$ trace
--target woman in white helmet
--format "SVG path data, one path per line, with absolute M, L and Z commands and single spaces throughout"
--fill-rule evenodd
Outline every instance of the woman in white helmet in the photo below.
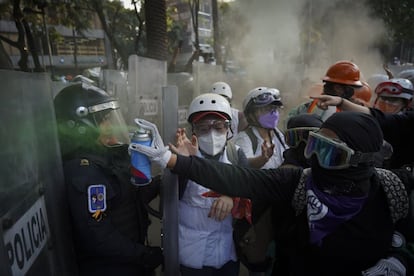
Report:
M 279 110 L 283 105 L 278 88 L 258 87 L 249 92 L 243 102 L 243 107 L 244 115 L 249 125 L 249 127 L 239 133 L 234 139 L 235 144 L 240 146 L 247 157 L 251 167 L 264 169 L 277 168 L 284 162 L 283 152 L 288 147 L 285 142 L 284 135 L 277 127 L 279 119 Z M 273 236 L 264 237 L 266 232 L 266 228 L 271 229 L 269 225 L 272 220 L 272 213 L 271 206 L 257 201 L 253 203 L 254 223 L 264 226 L 260 226 L 255 225 L 257 231 L 263 231 L 260 238 L 263 242 L 263 248 L 253 254 L 261 256 L 261 260 L 265 259 L 265 261 L 258 263 L 249 260 L 243 263 L 248 267 L 250 276 L 263 275 L 270 273 L 273 259 Z
M 277 127 L 279 119 L 279 110 L 283 105 L 281 99 L 279 90 L 274 88 L 262 87 L 257 87 L 249 92 L 243 102 L 243 109 L 245 117 L 250 126 L 235 137 L 235 143 L 241 147 L 249 160 L 249 165 L 256 168 L 278 168 L 283 162 L 283 152 L 287 147 L 282 133 Z
M 196 182 L 184 180 L 180 184 L 179 219 L 179 256 L 181 276 L 215 275 L 232 276 L 239 276 L 239 267 L 233 237 L 233 219 L 232 215 L 233 201 L 231 197 L 218 194 L 197 184 Z M 247 160 L 241 149 L 227 141 L 230 136 L 231 110 L 228 101 L 220 95 L 211 93 L 205 93 L 193 99 L 189 107 L 189 114 L 188 118 L 193 136 L 198 142 L 198 151 L 191 154 L 204 158 L 218 160 L 219 162 L 247 166 Z M 177 138 L 182 137 L 179 133 L 182 129 L 177 132 Z M 177 144 L 181 142 L 177 140 Z
M 231 130 L 233 134 L 233 137 L 237 135 L 239 131 L 243 130 L 247 127 L 247 123 L 244 117 L 242 112 L 241 112 L 237 109 L 233 107 L 231 107 L 231 115 L 232 119 L 231 126 Z M 210 92 L 213 93 L 218 94 L 224 97 L 228 100 L 228 101 L 231 106 L 232 99 L 233 97 L 232 90 L 229 84 L 225 82 L 220 81 L 213 83 L 213 84 Z

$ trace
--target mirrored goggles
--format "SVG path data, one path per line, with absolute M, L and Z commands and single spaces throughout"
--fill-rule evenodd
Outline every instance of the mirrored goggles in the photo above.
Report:
M 309 132 L 314 132 L 320 129 L 317 127 L 297 127 L 299 128 L 295 128 L 287 129 L 284 134 L 285 134 L 285 141 L 288 146 L 294 148 L 298 146 L 300 142 L 305 142 L 306 144 L 309 134 Z
M 220 133 L 226 133 L 230 126 L 230 121 L 228 120 L 202 120 L 196 123 L 193 123 L 192 128 L 193 126 L 193 132 L 197 135 L 203 135 L 209 133 L 211 129 L 215 130 Z
M 280 98 L 276 97 L 277 96 L 269 92 L 267 93 L 263 93 L 253 98 L 252 101 L 255 105 L 267 105 L 271 103 L 275 102 L 276 105 L 280 105 L 281 106 L 282 104 L 280 100 Z
M 315 154 L 321 167 L 327 169 L 343 169 L 347 168 L 351 166 L 356 166 L 360 163 L 368 162 L 373 161 L 374 157 L 374 153 L 366 153 L 356 152 L 348 146 L 343 142 L 339 140 L 328 138 L 316 132 L 309 132 L 308 140 L 304 151 L 304 155 L 308 160 L 314 154 Z
M 413 92 L 412 91 L 403 87 L 397 83 L 391 82 L 385 82 L 381 83 L 376 87 L 375 92 L 377 94 L 387 93 L 388 94 L 398 95 L 404 93 L 411 94 L 412 96 Z

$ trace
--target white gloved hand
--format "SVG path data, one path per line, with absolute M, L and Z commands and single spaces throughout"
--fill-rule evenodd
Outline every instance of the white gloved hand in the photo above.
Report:
M 150 160 L 159 164 L 162 168 L 166 168 L 167 164 L 170 159 L 171 155 L 171 151 L 170 151 L 168 146 L 164 146 L 163 141 L 159 133 L 156 125 L 149 122 L 143 119 L 138 119 L 138 118 L 134 120 L 137 125 L 142 128 L 151 132 L 152 136 L 152 141 L 150 146 L 148 146 L 136 143 L 131 143 L 129 146 L 129 150 L 133 150 L 141 153 L 149 157 Z
M 405 267 L 397 258 L 393 257 L 389 257 L 385 259 L 380 259 L 374 266 L 364 271 L 362 271 L 362 275 L 365 276 L 379 276 L 377 275 L 386 276 L 405 276 L 406 274 L 406 269 Z

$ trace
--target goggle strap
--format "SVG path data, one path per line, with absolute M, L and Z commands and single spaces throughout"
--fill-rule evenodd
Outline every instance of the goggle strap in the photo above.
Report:
M 361 163 L 369 163 L 374 161 L 376 152 L 363 153 L 358 151 L 351 156 L 349 163 L 352 166 L 356 166 Z

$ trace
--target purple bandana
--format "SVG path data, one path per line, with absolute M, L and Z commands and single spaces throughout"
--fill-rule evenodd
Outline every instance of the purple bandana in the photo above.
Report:
M 336 196 L 325 193 L 319 190 L 313 183 L 312 179 L 310 177 L 306 184 L 307 206 L 307 213 L 310 235 L 310 243 L 321 246 L 323 238 L 334 231 L 343 223 L 349 220 L 359 213 L 368 196 L 360 197 Z
M 273 110 L 269 112 L 261 115 L 259 116 L 258 120 L 262 128 L 273 129 L 277 126 L 279 118 L 279 112 L 274 110 Z

